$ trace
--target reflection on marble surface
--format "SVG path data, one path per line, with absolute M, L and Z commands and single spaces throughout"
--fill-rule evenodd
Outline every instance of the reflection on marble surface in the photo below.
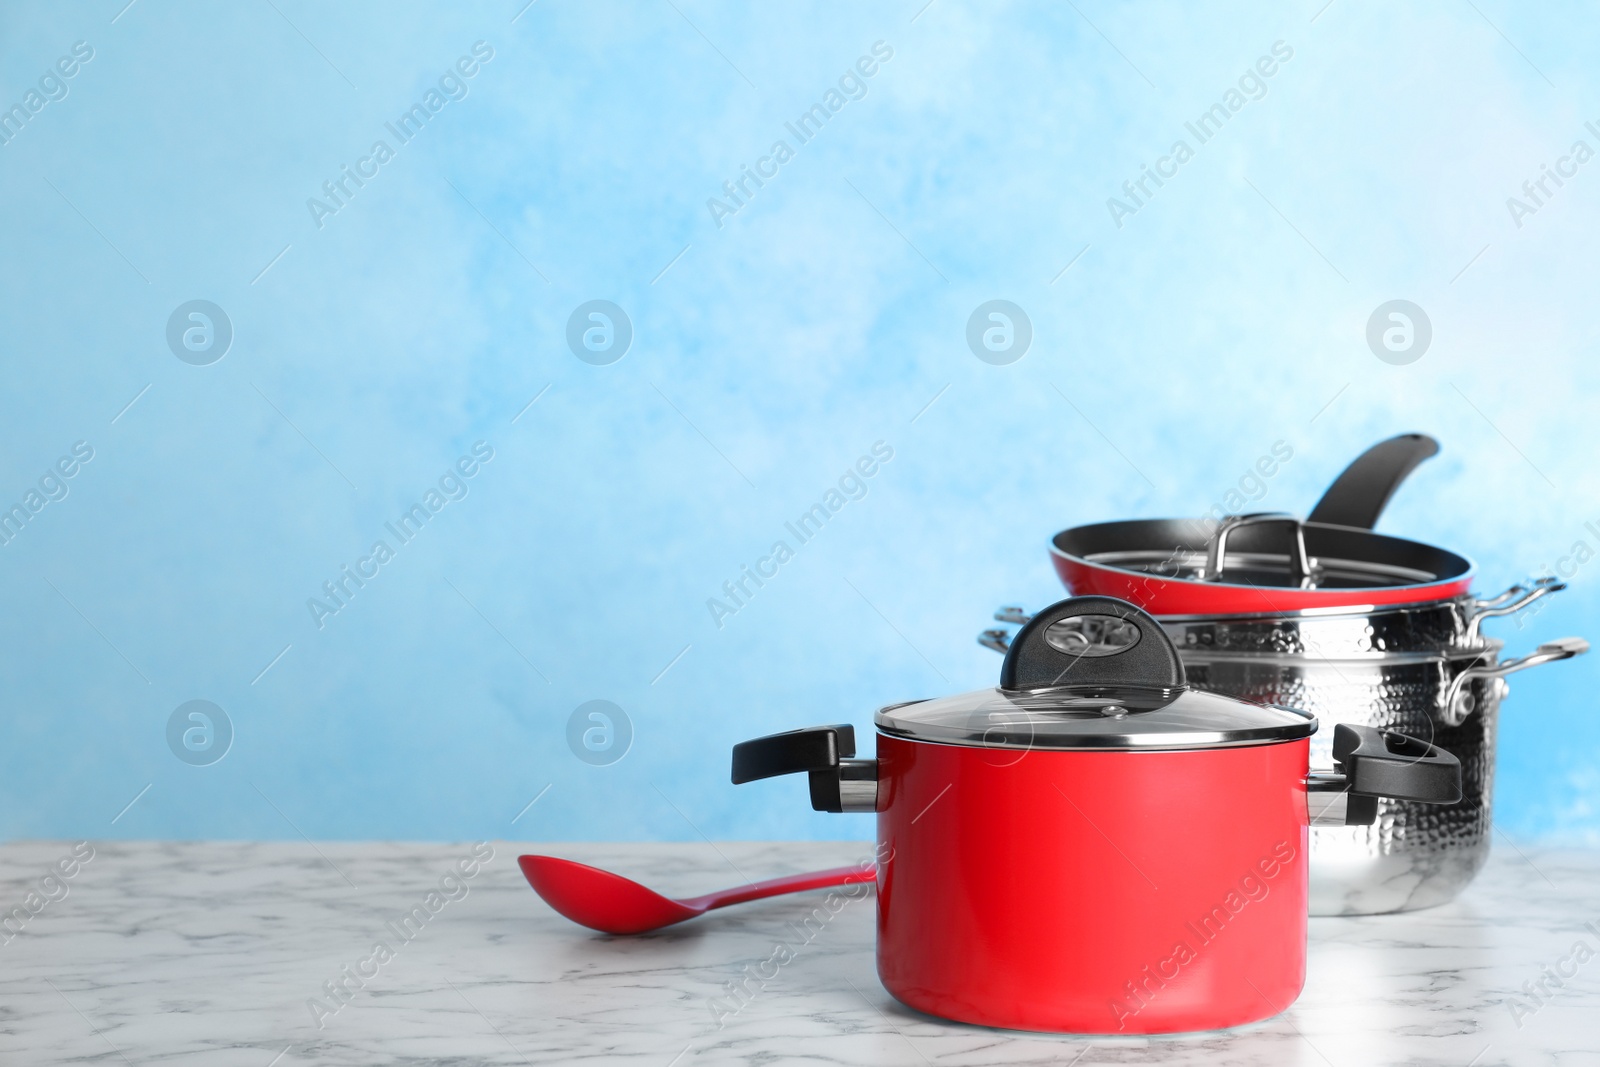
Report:
M 737 882 L 850 863 L 871 853 L 867 842 L 532 846 L 494 842 L 494 856 L 434 911 L 428 899 L 472 845 L 224 843 L 104 843 L 69 882 L 67 895 L 50 903 L 0 947 L 0 1062 L 245 1065 L 637 1063 L 676 1067 L 710 1063 L 911 1064 L 1192 1064 L 1353 1067 L 1376 1064 L 1557 1065 L 1600 1063 L 1600 961 L 1572 951 L 1579 939 L 1600 950 L 1599 854 L 1498 847 L 1484 872 L 1456 901 L 1436 909 L 1395 915 L 1312 919 L 1308 988 L 1286 1014 L 1238 1031 L 1167 1038 L 1086 1038 L 1010 1033 L 942 1022 L 899 1007 L 874 977 L 872 898 L 844 902 L 826 923 L 796 928 L 826 897 L 825 891 L 740 905 L 643 938 L 611 938 L 590 933 L 554 915 L 524 884 L 513 858 L 522 851 L 547 851 L 620 871 L 670 894 L 691 895 Z M 0 847 L 0 910 L 16 908 L 73 843 L 27 842 Z M 307 1006 L 342 980 L 344 1005 L 333 1015 Z M 355 974 L 381 941 L 393 951 L 370 978 Z M 730 1002 L 729 983 L 743 983 L 752 995 Z M 426 922 L 401 922 L 417 906 L 430 913 Z

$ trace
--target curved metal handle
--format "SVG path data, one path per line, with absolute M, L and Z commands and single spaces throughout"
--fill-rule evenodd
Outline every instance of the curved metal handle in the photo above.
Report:
M 1001 654 L 1008 653 L 1011 641 L 1011 631 L 996 628 L 982 631 L 977 638 L 979 644 Z M 994 620 L 1012 625 L 1026 626 L 1034 617 L 1019 606 L 1007 605 L 996 610 L 993 616 Z
M 979 644 L 996 652 L 1004 654 L 1009 650 L 1011 638 L 1010 631 L 998 629 L 990 629 L 981 632 L 977 639 Z
M 1469 611 L 1465 635 L 1466 641 L 1475 642 L 1479 639 L 1481 623 L 1484 619 L 1514 614 L 1544 596 L 1564 590 L 1568 586 L 1553 575 L 1537 579 L 1531 588 L 1515 585 L 1499 596 L 1487 601 L 1476 601 Z
M 1306 551 L 1302 526 L 1299 520 L 1287 513 L 1263 512 L 1226 517 L 1220 524 L 1208 548 L 1206 561 L 1201 580 L 1214 582 L 1221 580 L 1226 563 L 1226 548 L 1230 535 L 1241 528 L 1257 525 L 1275 524 L 1288 527 L 1291 531 L 1289 559 L 1292 579 L 1297 588 L 1311 587 L 1312 568 Z
M 1581 637 L 1566 637 L 1542 644 L 1533 652 L 1520 658 L 1489 665 L 1480 665 L 1466 668 L 1453 679 L 1442 698 L 1441 719 L 1448 726 L 1459 726 L 1475 709 L 1468 687 L 1471 680 L 1483 678 L 1499 679 L 1513 673 L 1550 662 L 1567 659 L 1588 652 L 1589 642 Z
M 1482 610 L 1498 606 L 1517 596 L 1527 592 L 1527 588 L 1519 583 L 1511 586 L 1497 596 L 1490 598 L 1474 598 L 1468 609 L 1468 617 Z
M 1329 487 L 1307 517 L 1307 522 L 1371 530 L 1397 488 L 1418 465 L 1439 452 L 1440 446 L 1436 440 L 1424 434 L 1410 433 L 1395 436 L 1372 446 L 1349 465 Z

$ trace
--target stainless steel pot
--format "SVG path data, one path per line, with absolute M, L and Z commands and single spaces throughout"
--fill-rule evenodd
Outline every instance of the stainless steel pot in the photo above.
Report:
M 1502 642 L 1481 635 L 1482 620 L 1511 613 L 1563 586 L 1547 580 L 1488 600 L 1470 598 L 1357 612 L 1309 611 L 1277 616 L 1168 618 L 1161 621 L 1180 651 L 1191 685 L 1253 702 L 1278 704 L 1314 713 L 1320 721 L 1384 728 L 1411 734 L 1453 753 L 1463 767 L 1463 799 L 1452 806 L 1429 806 L 1381 800 L 1376 824 L 1360 827 L 1314 826 L 1311 832 L 1311 914 L 1364 914 L 1424 908 L 1449 901 L 1469 883 L 1488 855 L 1497 718 L 1509 673 L 1586 652 L 1588 643 L 1577 637 L 1548 642 L 1522 658 L 1501 661 Z M 1008 631 L 988 630 L 979 641 L 998 650 L 1008 645 Z M 1019 608 L 1006 608 L 995 614 L 998 621 L 1019 624 L 1028 618 Z M 1328 761 L 1327 738 L 1313 738 L 1313 763 Z
M 1357 658 L 1185 651 L 1182 656 L 1193 686 L 1246 699 L 1308 710 L 1324 721 L 1377 726 L 1412 733 L 1456 755 L 1463 767 L 1463 799 L 1455 805 L 1428 808 L 1403 802 L 1379 801 L 1378 821 L 1369 827 L 1314 827 L 1311 844 L 1311 913 L 1317 915 L 1363 914 L 1419 909 L 1446 902 L 1467 885 L 1486 860 L 1489 848 L 1495 745 L 1499 707 L 1509 689 L 1504 677 L 1514 671 L 1582 653 L 1588 643 L 1569 637 L 1518 659 L 1499 661 L 1501 642 L 1488 640 L 1477 650 L 1431 653 L 1377 653 Z M 1317 739 L 1313 739 L 1312 760 L 1329 758 Z

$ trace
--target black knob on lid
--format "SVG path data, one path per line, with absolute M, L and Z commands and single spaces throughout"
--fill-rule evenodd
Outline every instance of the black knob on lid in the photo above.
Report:
M 1039 612 L 1014 636 L 1002 667 L 1000 685 L 1003 689 L 1025 689 L 1066 685 L 1119 685 L 1177 689 L 1185 685 L 1185 670 L 1174 646 L 1154 617 L 1129 602 L 1105 596 L 1081 596 L 1061 601 Z

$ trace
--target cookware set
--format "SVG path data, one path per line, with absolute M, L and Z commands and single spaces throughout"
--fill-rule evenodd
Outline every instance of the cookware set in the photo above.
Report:
M 1403 435 L 1370 448 L 1335 481 L 1304 524 L 1284 515 L 1253 525 L 1249 516 L 1215 522 L 1156 520 L 1066 530 L 1053 540 L 1053 560 L 1072 593 L 1112 585 L 1156 614 L 1179 650 L 1193 686 L 1248 700 L 1301 708 L 1328 722 L 1396 729 L 1433 742 L 1457 756 L 1464 770 L 1462 801 L 1444 808 L 1381 800 L 1376 823 L 1363 827 L 1316 827 L 1311 836 L 1311 914 L 1334 915 L 1412 910 L 1448 902 L 1466 886 L 1488 858 L 1496 725 L 1508 674 L 1585 652 L 1588 642 L 1572 636 L 1540 644 L 1531 654 L 1502 661 L 1503 644 L 1481 632 L 1485 620 L 1513 614 L 1565 587 L 1551 578 L 1511 588 L 1493 599 L 1477 599 L 1465 590 L 1473 569 L 1465 558 L 1414 542 L 1372 534 L 1368 529 L 1407 473 L 1438 449 L 1423 435 Z M 1070 556 L 1088 542 L 1080 532 L 1097 529 L 1101 547 L 1115 544 L 1105 529 L 1122 526 L 1141 547 Z M 1155 546 L 1156 530 L 1179 533 L 1188 540 L 1163 555 Z M 979 642 L 1003 652 L 1009 640 L 1006 630 L 987 630 Z M 1330 546 L 1329 532 L 1340 535 L 1337 563 L 1319 558 L 1311 548 Z M 1270 528 L 1278 541 L 1242 543 L 1240 532 Z M 996 620 L 1017 626 L 1029 615 L 1013 606 L 996 612 Z M 1326 758 L 1328 739 L 1313 741 L 1313 758 Z M 1372 584 L 1353 584 L 1360 574 Z
M 1067 529 L 1051 539 L 1052 562 L 1072 596 L 1035 614 L 1005 607 L 995 617 L 1019 630 L 986 630 L 979 641 L 1005 654 L 997 688 L 890 705 L 875 713 L 876 757 L 858 758 L 852 725 L 820 725 L 753 739 L 733 747 L 733 784 L 803 772 L 815 810 L 876 814 L 877 864 L 790 876 L 678 901 L 619 876 L 550 856 L 519 857 L 527 881 L 563 916 L 608 934 L 642 933 L 745 900 L 870 880 L 877 887 L 877 969 L 884 987 L 908 1006 L 949 1019 L 997 1027 L 1058 1032 L 1151 1034 L 1227 1028 L 1279 1014 L 1297 997 L 1305 978 L 1307 914 L 1350 914 L 1423 908 L 1452 898 L 1486 859 L 1496 718 L 1509 673 L 1587 651 L 1586 641 L 1565 637 L 1509 661 L 1481 626 L 1563 588 L 1549 579 L 1484 600 L 1471 595 L 1472 562 L 1446 550 L 1370 530 L 1405 475 L 1439 448 L 1430 437 L 1405 434 L 1373 447 L 1342 473 L 1305 521 L 1281 514 L 1104 523 Z

